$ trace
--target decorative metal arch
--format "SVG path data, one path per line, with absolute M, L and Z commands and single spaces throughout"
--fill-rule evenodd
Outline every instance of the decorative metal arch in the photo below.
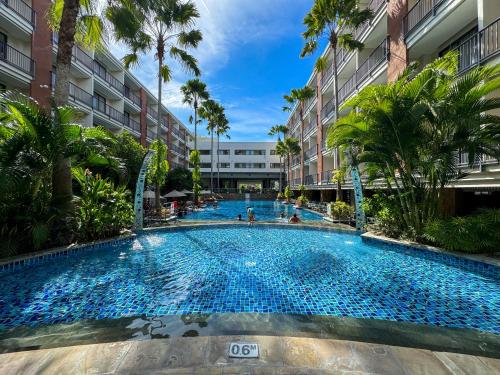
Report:
M 365 222 L 365 216 L 363 208 L 362 209 L 363 194 L 361 181 L 358 168 L 353 166 L 351 169 L 351 174 L 354 191 L 355 199 L 355 205 L 356 225 L 356 229 L 359 230 L 363 229 Z
M 152 161 L 153 156 L 156 152 L 153 150 L 149 150 L 144 158 L 143 163 L 138 176 L 136 187 L 134 207 L 135 219 L 133 230 L 136 231 L 141 231 L 143 228 L 143 221 L 144 217 L 143 206 L 143 202 L 144 188 L 147 170 Z

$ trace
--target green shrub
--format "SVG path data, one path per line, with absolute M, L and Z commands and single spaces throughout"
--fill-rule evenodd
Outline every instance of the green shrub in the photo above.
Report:
M 306 205 L 308 202 L 308 198 L 304 195 L 300 195 L 297 199 L 297 203 L 299 203 L 301 205 Z
M 405 237 L 405 230 L 403 226 L 403 222 L 399 208 L 396 201 L 397 198 L 393 195 L 382 193 L 376 193 L 371 198 L 363 197 L 362 207 L 366 216 L 374 219 L 372 226 L 375 230 L 379 231 L 388 236 L 396 238 Z
M 79 231 L 78 236 L 80 240 L 84 241 L 101 239 L 117 235 L 124 229 L 128 228 L 132 225 L 134 217 L 134 213 L 132 205 L 129 198 L 130 193 L 125 186 L 120 186 L 116 188 L 112 182 L 99 176 L 86 176 L 82 169 L 78 169 L 73 172 L 75 177 L 80 184 L 82 192 L 80 197 L 77 198 L 77 216 L 79 223 Z
M 292 196 L 292 192 L 289 186 L 286 186 L 284 192 L 284 196 L 287 201 L 289 201 Z
M 470 253 L 492 253 L 500 251 L 500 210 L 489 209 L 480 211 L 477 215 L 461 217 L 455 217 L 448 219 L 434 220 L 428 223 L 424 229 L 424 237 L 431 242 L 448 250 L 465 252 Z
M 336 219 L 340 220 L 344 220 L 348 219 L 353 216 L 354 212 L 354 208 L 348 204 L 342 201 L 336 201 L 331 203 L 331 210 L 332 216 Z

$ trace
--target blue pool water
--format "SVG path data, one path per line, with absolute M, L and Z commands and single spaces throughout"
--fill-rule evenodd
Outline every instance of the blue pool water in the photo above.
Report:
M 295 209 L 292 204 L 287 205 L 274 201 L 255 201 L 219 201 L 219 207 L 215 209 L 210 207 L 203 210 L 190 213 L 183 218 L 187 220 L 235 220 L 239 213 L 242 215 L 243 220 L 247 220 L 247 216 L 246 211 L 247 207 L 252 207 L 257 221 L 279 221 L 280 213 L 284 213 L 288 219 L 296 213 L 302 221 L 319 221 L 323 220 L 321 215 L 304 209 Z
M 496 267 L 438 253 L 363 243 L 359 236 L 331 231 L 290 227 L 240 225 L 176 229 L 141 235 L 135 239 L 53 260 L 49 263 L 0 274 L 0 330 L 22 325 L 37 326 L 43 324 L 67 323 L 85 319 L 94 319 L 145 316 L 149 317 L 195 313 L 250 312 L 343 316 L 421 323 L 440 326 L 470 328 L 500 334 L 500 273 Z

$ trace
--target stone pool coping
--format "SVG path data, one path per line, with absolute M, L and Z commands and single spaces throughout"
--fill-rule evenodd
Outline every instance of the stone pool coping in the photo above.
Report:
M 292 337 L 258 336 L 213 336 L 211 337 L 186 337 L 140 341 L 128 341 L 19 352 L 0 355 L 0 373 L 7 375 L 25 373 L 70 374 L 206 374 L 255 374 L 351 374 L 420 375 L 424 374 L 441 375 L 461 375 L 465 374 L 490 375 L 500 373 L 500 359 L 453 353 L 340 340 Z M 229 357 L 228 351 L 230 342 L 248 342 L 260 344 L 260 357 L 255 359 L 237 359 Z
M 488 264 L 498 267 L 500 267 L 500 253 L 495 253 L 494 255 L 495 257 L 483 254 L 469 254 L 465 253 L 448 251 L 437 247 L 432 246 L 404 240 L 399 240 L 395 239 L 376 233 L 371 232 L 367 232 L 362 234 L 361 233 L 361 237 L 370 241 L 379 242 L 388 244 L 395 245 L 410 247 L 416 249 L 429 251 L 448 255 L 462 258 L 477 262 Z

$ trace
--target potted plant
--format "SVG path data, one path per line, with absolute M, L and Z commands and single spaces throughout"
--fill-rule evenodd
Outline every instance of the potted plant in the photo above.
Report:
M 337 201 L 330 204 L 331 215 L 333 219 L 335 219 L 339 221 L 350 221 L 350 220 L 354 213 L 354 208 L 348 204 L 342 201 Z
M 290 203 L 290 199 L 292 195 L 292 192 L 289 186 L 286 186 L 284 192 L 284 197 L 286 201 L 287 204 Z
M 298 188 L 300 192 L 300 196 L 299 196 L 296 201 L 296 205 L 297 207 L 301 207 L 306 204 L 307 204 L 308 201 L 305 195 L 306 189 L 304 185 L 300 185 Z

